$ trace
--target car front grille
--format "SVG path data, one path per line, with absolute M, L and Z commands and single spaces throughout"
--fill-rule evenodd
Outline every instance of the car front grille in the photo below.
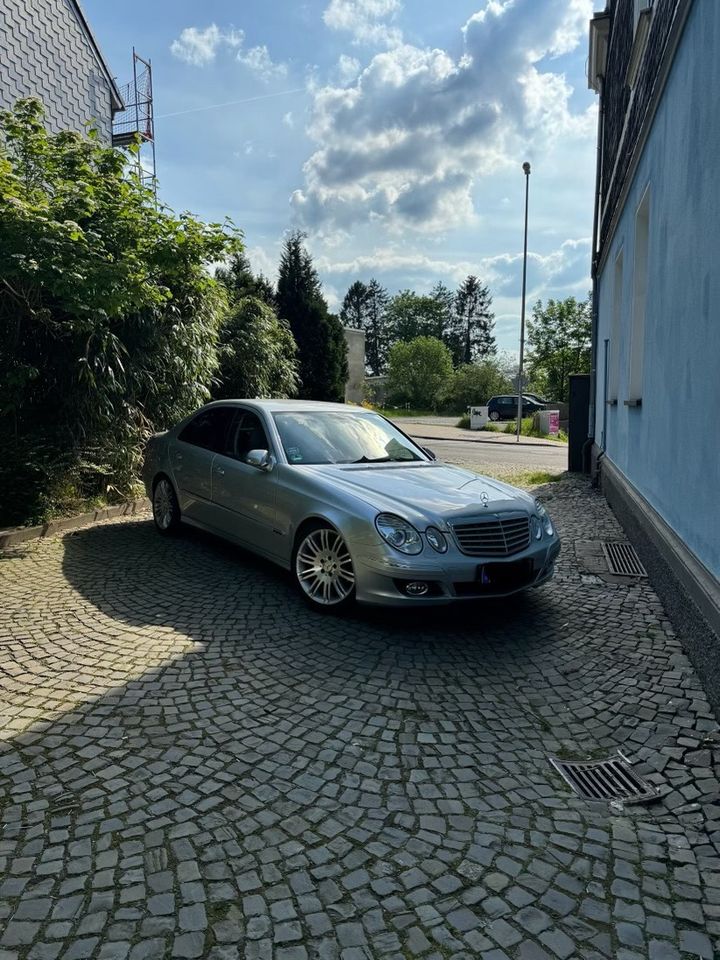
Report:
M 530 520 L 527 514 L 512 514 L 508 515 L 498 515 L 466 522 L 452 523 L 451 526 L 460 550 L 468 556 L 509 556 L 524 550 L 530 543 Z

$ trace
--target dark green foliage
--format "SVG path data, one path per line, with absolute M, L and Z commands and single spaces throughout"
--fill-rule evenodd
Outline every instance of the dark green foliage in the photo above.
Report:
M 444 309 L 442 304 L 432 296 L 421 296 L 409 290 L 400 292 L 390 300 L 386 313 L 386 324 L 391 343 L 409 342 L 420 337 L 430 337 L 442 341 L 444 336 Z
M 455 297 L 455 310 L 449 342 L 455 364 L 470 364 L 476 360 L 486 358 L 496 353 L 496 346 L 493 333 L 494 315 L 491 311 L 492 297 L 487 286 L 483 286 L 477 277 L 470 275 L 460 286 Z
M 528 322 L 528 336 L 529 344 L 528 365 L 531 380 L 541 394 L 551 400 L 569 401 L 569 375 L 589 373 L 591 361 L 591 339 L 592 313 L 590 296 L 586 301 L 577 302 L 575 298 L 571 297 L 561 301 L 549 300 L 546 307 L 539 301 L 534 305 L 532 318 Z
M 300 382 L 299 396 L 305 399 L 340 401 L 344 399 L 345 384 L 347 379 L 347 347 L 342 326 L 338 318 L 330 314 L 321 292 L 319 279 L 311 258 L 304 246 L 304 234 L 295 231 L 286 239 L 280 263 L 277 298 L 279 316 L 287 321 L 297 344 Z
M 419 337 L 409 342 L 399 342 L 390 347 L 388 370 L 388 394 L 392 402 L 406 404 L 423 409 L 435 409 L 437 393 L 452 375 L 452 358 L 446 346 L 436 338 L 426 337 Z
M 389 299 L 387 292 L 374 278 L 367 285 L 359 281 L 354 282 L 348 290 L 343 302 L 340 317 L 345 326 L 363 330 L 366 336 L 365 345 L 366 369 L 369 375 L 376 376 L 384 372 L 387 359 L 388 335 L 386 320 L 386 312 Z
M 64 504 L 105 493 L 108 484 L 125 493 L 136 477 L 144 439 L 154 430 L 167 427 L 209 398 L 209 385 L 216 367 L 217 328 L 226 308 L 226 296 L 204 267 L 240 247 L 235 232 L 220 224 L 205 225 L 186 213 L 178 217 L 156 205 L 154 196 L 127 172 L 126 155 L 70 131 L 51 136 L 44 128 L 41 104 L 27 99 L 0 115 L 0 513 L 0 524 L 40 521 Z
M 245 297 L 252 297 L 262 301 L 274 309 L 276 305 L 275 291 L 269 280 L 261 274 L 256 277 L 253 273 L 248 259 L 243 251 L 237 251 L 230 257 L 226 266 L 218 267 L 215 272 L 216 279 L 220 281 L 228 292 L 230 298 L 237 301 Z
M 286 322 L 278 318 L 273 308 L 263 301 L 253 297 L 244 297 L 235 303 L 221 325 L 219 346 L 220 366 L 217 376 L 217 384 L 213 389 L 213 399 L 246 398 L 282 398 L 295 396 L 298 382 L 295 341 Z

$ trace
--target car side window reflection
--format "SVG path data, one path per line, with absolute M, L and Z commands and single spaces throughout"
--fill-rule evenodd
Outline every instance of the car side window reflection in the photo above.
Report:
M 202 411 L 185 426 L 177 438 L 181 441 L 214 452 L 222 452 L 225 446 L 226 436 L 234 411 L 229 407 L 215 407 Z
M 226 455 L 245 462 L 250 451 L 259 449 L 264 450 L 270 450 L 269 444 L 265 430 L 258 416 L 250 411 L 238 411 L 229 432 Z

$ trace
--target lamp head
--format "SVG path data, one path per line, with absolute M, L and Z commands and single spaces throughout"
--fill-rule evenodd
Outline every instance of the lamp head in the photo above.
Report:
M 523 170 L 526 175 L 529 175 L 531 171 L 531 167 L 529 162 L 524 162 L 523 165 Z

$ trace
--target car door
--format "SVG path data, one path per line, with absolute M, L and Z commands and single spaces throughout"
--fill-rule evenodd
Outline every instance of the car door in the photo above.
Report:
M 218 449 L 224 448 L 226 435 L 234 414 L 234 408 L 226 406 L 215 406 L 202 409 L 180 432 L 170 445 L 170 459 L 181 512 L 185 517 L 211 526 L 215 525 L 212 497 L 212 465 Z
M 226 448 L 216 456 L 212 470 L 212 496 L 217 512 L 218 522 L 227 533 L 261 553 L 277 556 L 280 549 L 280 537 L 275 531 L 277 473 L 273 470 L 264 470 L 245 462 L 251 450 L 264 450 L 275 455 L 264 426 L 258 414 L 245 408 L 237 408 L 227 436 Z

